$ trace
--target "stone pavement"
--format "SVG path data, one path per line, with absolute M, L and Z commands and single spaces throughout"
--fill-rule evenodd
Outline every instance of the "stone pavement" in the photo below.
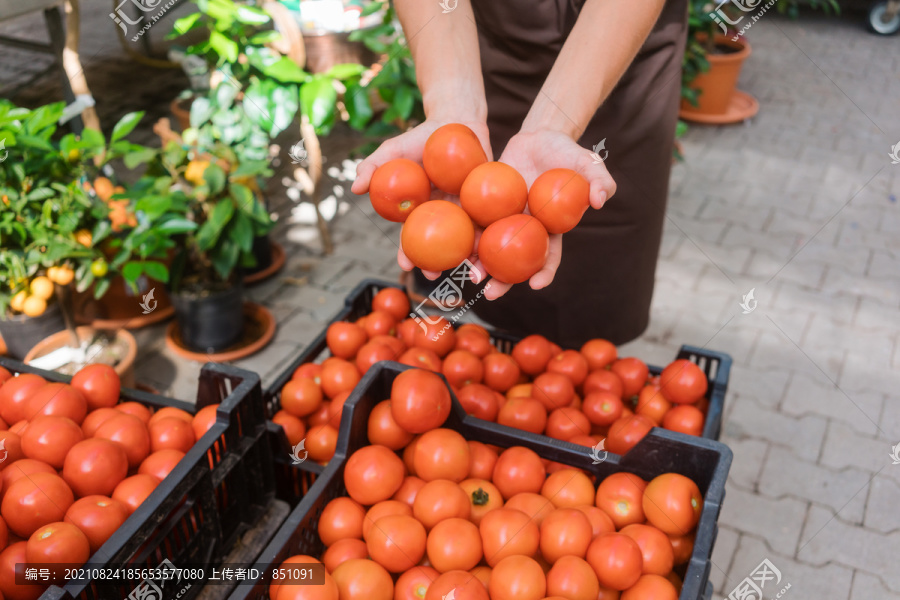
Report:
M 768 12 L 748 34 L 754 50 L 744 69 L 739 86 L 760 100 L 760 114 L 747 124 L 727 127 L 692 126 L 684 141 L 686 162 L 675 167 L 650 329 L 620 352 L 663 365 L 686 343 L 728 352 L 734 359 L 722 438 L 735 452 L 711 573 L 718 599 L 725 596 L 766 557 L 782 572 L 782 582 L 766 586 L 767 599 L 790 582 L 786 598 L 872 599 L 900 598 L 900 573 L 892 559 L 900 541 L 900 460 L 891 460 L 892 446 L 900 443 L 900 249 L 900 169 L 887 155 L 900 138 L 900 58 L 895 54 L 897 40 L 866 34 L 858 14 L 836 20 L 810 14 L 795 22 Z M 268 383 L 322 328 L 349 290 L 365 277 L 396 278 L 397 227 L 374 217 L 366 199 L 348 194 L 354 163 L 343 160 L 354 141 L 339 134 L 325 141 L 333 195 L 326 208 L 334 218 L 335 254 L 321 257 L 308 204 L 296 204 L 300 193 L 280 187 L 288 162 L 269 188 L 278 222 L 276 233 L 289 250 L 288 266 L 276 278 L 249 290 L 250 297 L 271 308 L 280 325 L 273 344 L 237 365 L 258 371 Z M 106 127 L 127 110 L 149 109 L 155 119 L 185 82 L 178 74 L 141 68 L 124 58 L 102 7 L 85 6 L 84 62 Z M 172 396 L 192 398 L 199 366 L 176 358 L 163 347 L 161 326 L 140 332 L 139 378 Z M 46 79 L 21 97 L 32 104 L 58 96 L 58 86 Z M 27 68 L 4 60 L 0 80 L 5 85 Z M 739 304 L 752 289 L 756 301 L 746 313 Z M 25 20 L 20 27 L 34 32 L 39 22 Z

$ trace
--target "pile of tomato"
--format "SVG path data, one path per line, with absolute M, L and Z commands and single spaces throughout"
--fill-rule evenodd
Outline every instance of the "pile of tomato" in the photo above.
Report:
M 22 577 L 23 565 L 53 563 L 73 567 L 84 564 L 144 501 L 202 435 L 214 424 L 216 405 L 208 406 L 193 414 L 170 406 L 153 412 L 138 402 L 120 402 L 120 380 L 114 369 L 106 365 L 90 365 L 80 370 L 69 384 L 49 382 L 39 375 L 28 373 L 15 376 L 0 366 L 0 550 L 0 600 L 34 600 L 44 591 L 40 585 L 16 585 L 16 564 Z
M 325 571 L 324 585 L 301 585 L 281 581 L 269 585 L 270 600 L 677 600 L 682 582 L 675 569 L 689 560 L 704 498 L 694 481 L 677 473 L 660 474 L 648 482 L 631 473 L 617 472 L 599 481 L 583 470 L 545 460 L 532 450 L 518 445 L 504 449 L 465 439 L 459 432 L 441 427 L 450 412 L 450 392 L 438 375 L 418 368 L 401 372 L 393 381 L 390 398 L 378 403 L 368 416 L 368 443 L 348 456 L 342 472 L 347 495 L 330 499 L 317 520 L 317 534 L 326 548 L 320 556 L 294 555 L 281 566 L 321 564 Z
M 473 253 L 477 228 L 483 229 L 478 246 L 478 256 L 487 272 L 499 281 L 514 284 L 526 281 L 545 265 L 549 248 L 549 234 L 563 234 L 576 226 L 589 206 L 590 185 L 585 178 L 570 169 L 552 169 L 540 175 L 529 189 L 522 175 L 506 163 L 489 161 L 478 138 L 472 130 L 461 124 L 449 124 L 436 129 L 424 146 L 422 165 L 408 159 L 393 159 L 378 167 L 371 179 L 369 193 L 373 207 L 380 216 L 391 221 L 404 223 L 401 233 L 401 248 L 413 264 L 425 270 L 440 271 L 455 268 Z M 459 197 L 459 204 L 446 200 L 432 200 L 432 185 L 443 193 Z
M 708 408 L 706 375 L 696 364 L 684 359 L 675 360 L 657 376 L 650 376 L 648 366 L 636 357 L 619 357 L 615 345 L 599 338 L 586 342 L 580 350 L 564 350 L 540 335 L 530 335 L 516 344 L 509 355 L 499 352 L 491 341 L 489 332 L 477 324 L 466 324 L 454 329 L 444 318 L 428 321 L 407 318 L 411 306 L 405 293 L 398 288 L 384 288 L 374 296 L 370 313 L 354 322 L 334 322 L 325 333 L 331 356 L 319 364 L 302 364 L 281 391 L 281 409 L 272 419 L 283 426 L 292 446 L 304 440 L 310 459 L 324 463 L 333 456 L 344 403 L 361 377 L 376 361 L 390 360 L 444 374 L 466 412 L 478 418 L 623 455 L 655 426 L 700 437 Z

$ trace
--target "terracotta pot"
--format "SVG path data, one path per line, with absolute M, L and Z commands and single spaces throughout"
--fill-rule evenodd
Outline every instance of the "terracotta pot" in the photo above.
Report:
M 725 35 L 717 35 L 715 39 L 716 45 L 731 48 L 738 51 L 725 54 L 710 54 L 706 57 L 711 66 L 707 72 L 698 74 L 689 85 L 692 89 L 701 90 L 698 98 L 699 106 L 694 106 L 684 99 L 681 104 L 681 110 L 704 114 L 723 114 L 727 111 L 736 87 L 743 63 L 751 53 L 750 45 L 746 42 L 741 40 L 735 42 Z
M 116 335 L 117 341 L 123 342 L 126 347 L 125 354 L 114 368 L 120 378 L 123 387 L 133 388 L 135 383 L 134 374 L 134 367 L 137 351 L 137 343 L 132 334 L 125 330 L 117 330 Z M 65 330 L 53 334 L 36 344 L 27 354 L 24 359 L 25 364 L 47 354 L 70 343 L 71 339 L 69 331 Z M 90 339 L 97 330 L 88 326 L 80 326 L 76 330 L 80 340 Z
M 190 127 L 190 108 L 194 98 L 193 96 L 186 98 L 175 98 L 170 104 L 170 109 L 177 121 L 182 132 L 183 131 Z
M 138 281 L 138 292 L 134 293 L 122 277 L 117 276 L 112 281 L 104 296 L 98 300 L 93 297 L 93 286 L 82 293 L 76 293 L 74 300 L 76 322 L 84 324 L 92 324 L 97 327 L 137 329 L 166 319 L 172 315 L 173 311 L 170 298 L 163 283 L 146 277 L 141 277 Z M 154 296 L 147 300 L 150 310 L 149 314 L 142 305 L 143 298 L 152 290 Z
M 25 315 L 17 315 L 4 320 L 0 319 L 0 331 L 6 348 L 5 353 L 15 359 L 22 360 L 35 345 L 48 336 L 65 329 L 65 323 L 58 302 L 52 302 L 41 316 L 29 317 Z

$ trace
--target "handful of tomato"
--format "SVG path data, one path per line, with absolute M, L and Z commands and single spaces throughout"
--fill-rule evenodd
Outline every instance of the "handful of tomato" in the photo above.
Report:
M 488 274 L 500 281 L 513 284 L 526 281 L 545 265 L 549 249 L 549 234 L 562 234 L 575 227 L 589 206 L 590 185 L 581 175 L 569 169 L 553 169 L 540 175 L 529 189 L 523 176 L 510 165 L 489 161 L 476 134 L 463 124 L 448 124 L 437 129 L 425 143 L 422 165 L 408 159 L 393 159 L 380 166 L 372 176 L 369 194 L 373 207 L 380 216 L 391 221 L 404 223 L 401 233 L 402 250 L 413 264 L 424 270 L 439 271 L 455 268 L 474 252 L 476 225 L 483 229 L 477 253 Z M 459 205 L 446 200 L 431 200 L 432 186 L 443 192 L 459 197 Z
M 137 402 L 120 402 L 120 380 L 114 369 L 106 365 L 89 365 L 80 370 L 69 384 L 49 382 L 39 375 L 26 373 L 15 376 L 0 366 L 0 531 L 0 598 L 7 600 L 35 600 L 45 591 L 42 585 L 16 585 L 16 565 L 59 563 L 71 567 L 85 563 L 144 501 L 215 421 L 216 405 L 207 406 L 194 415 L 171 406 L 153 412 Z
M 673 361 L 659 376 L 651 377 L 646 363 L 635 357 L 619 357 L 615 345 L 603 339 L 591 339 L 578 350 L 564 350 L 539 334 L 522 339 L 507 355 L 496 350 L 486 329 L 473 323 L 453 328 L 447 320 L 439 317 L 430 322 L 409 318 L 410 304 L 405 292 L 396 288 L 384 288 L 373 297 L 372 312 L 354 322 L 331 323 L 325 335 L 331 355 L 320 364 L 302 364 L 281 391 L 281 409 L 272 420 L 282 425 L 292 446 L 304 440 L 311 459 L 324 463 L 334 455 L 343 405 L 360 378 L 376 361 L 390 360 L 444 374 L 466 412 L 478 418 L 590 447 L 606 444 L 600 448 L 623 455 L 655 426 L 696 436 L 702 435 L 707 407 L 708 378 L 698 366 L 684 359 Z
M 317 532 L 326 549 L 320 557 L 296 555 L 285 563 L 322 563 L 326 572 L 324 585 L 272 584 L 269 589 L 270 600 L 540 600 L 548 598 L 575 600 L 677 600 L 682 583 L 674 568 L 689 561 L 704 500 L 693 480 L 676 473 L 662 473 L 648 482 L 631 473 L 615 473 L 598 482 L 586 471 L 545 460 L 528 448 L 515 446 L 504 449 L 465 439 L 458 432 L 440 427 L 449 412 L 443 408 L 450 394 L 436 374 L 417 369 L 401 372 L 392 383 L 391 397 L 376 405 L 369 415 L 369 444 L 352 453 L 343 467 L 343 482 L 348 495 L 329 500 L 317 521 Z M 413 430 L 403 426 L 407 422 L 417 424 Z M 418 421 L 427 414 L 428 424 Z

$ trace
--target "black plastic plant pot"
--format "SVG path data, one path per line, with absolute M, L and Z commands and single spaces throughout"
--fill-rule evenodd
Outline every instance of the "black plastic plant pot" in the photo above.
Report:
M 270 267 L 272 262 L 272 247 L 269 235 L 265 235 L 254 238 L 251 252 L 254 257 L 256 262 L 255 266 L 245 269 L 245 275 L 250 275 L 254 274 Z
M 5 319 L 0 319 L 0 333 L 7 348 L 7 354 L 11 357 L 22 361 L 27 354 L 37 343 L 53 334 L 65 329 L 64 319 L 58 303 L 50 303 L 44 313 L 36 317 L 29 317 L 25 315 L 19 315 Z
M 241 339 L 244 326 L 243 303 L 243 291 L 241 285 L 234 285 L 220 291 L 205 291 L 201 293 L 182 291 L 172 293 L 171 298 L 174 307 L 180 340 L 184 347 L 197 352 L 219 352 L 228 348 Z

